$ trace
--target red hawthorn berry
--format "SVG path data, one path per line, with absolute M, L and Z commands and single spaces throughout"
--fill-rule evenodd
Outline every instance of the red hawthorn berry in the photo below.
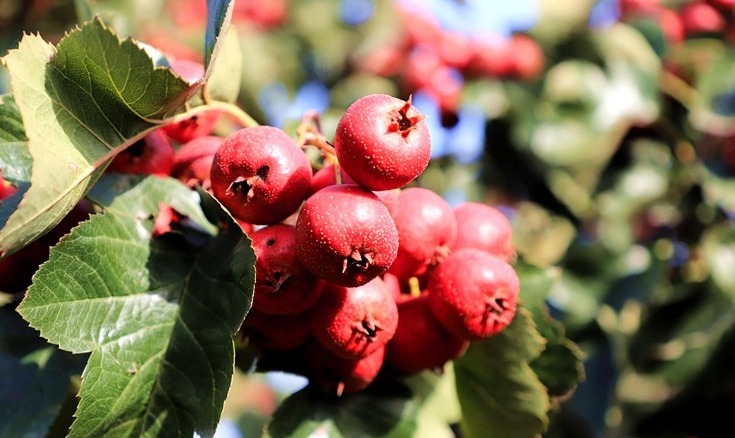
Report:
M 169 175 L 173 166 L 174 154 L 174 149 L 167 135 L 160 129 L 156 129 L 148 134 L 142 139 L 134 143 L 121 152 L 115 157 L 105 171 L 111 172 L 140 174 L 165 176 Z
M 659 14 L 658 21 L 662 32 L 667 42 L 671 44 L 676 44 L 683 41 L 685 37 L 685 31 L 683 22 L 681 16 L 675 11 L 669 8 L 662 8 Z
M 256 346 L 263 349 L 284 350 L 290 350 L 305 344 L 309 337 L 309 316 L 306 312 L 284 315 L 268 314 L 251 309 L 244 321 L 240 330 L 240 333 Z
M 318 277 L 332 283 L 350 287 L 363 285 L 387 270 L 395 260 L 399 245 L 398 232 L 387 208 L 373 192 L 356 185 L 335 185 L 324 188 L 307 199 L 299 212 L 296 223 L 296 232 L 297 254 L 303 265 Z
M 472 75 L 486 76 L 502 78 L 510 75 L 513 68 L 513 59 L 509 42 L 506 39 L 488 39 L 477 42 L 478 47 L 473 58 L 467 68 L 468 72 Z
M 686 35 L 690 35 L 702 33 L 713 33 L 722 32 L 725 28 L 727 24 L 724 18 L 716 8 L 706 3 L 688 3 L 682 7 L 679 14 L 683 23 Z
M 521 80 L 531 80 L 537 78 L 543 71 L 545 64 L 545 58 L 543 50 L 535 40 L 525 35 L 517 34 L 512 37 L 510 41 L 511 69 L 511 75 Z
M 404 374 L 414 374 L 428 369 L 432 370 L 441 369 L 449 361 L 461 356 L 469 345 L 469 341 L 456 336 L 443 327 L 433 314 L 430 308 L 427 295 L 403 299 L 398 303 L 399 321 L 395 334 L 388 343 L 387 347 L 386 362 L 393 369 Z
M 220 111 L 209 110 L 198 114 L 186 120 L 166 125 L 162 128 L 169 137 L 180 143 L 186 143 L 198 137 L 211 134 L 220 116 Z M 205 68 L 202 63 L 188 59 L 173 59 L 169 61 L 171 70 L 191 86 L 193 86 L 205 75 Z
M 512 226 L 508 218 L 495 207 L 477 202 L 465 202 L 456 206 L 453 210 L 457 223 L 462 225 L 458 227 L 457 237 L 451 250 L 456 250 L 464 248 L 474 248 L 486 251 L 507 261 L 515 259 L 515 250 L 512 240 Z
M 473 340 L 481 339 L 497 334 L 510 324 L 515 315 L 519 291 L 519 279 L 512 266 L 500 258 L 477 249 L 467 248 L 455 251 L 446 259 L 430 271 L 427 282 L 427 290 L 430 307 L 438 321 L 447 329 L 458 337 Z
M 238 130 L 227 136 L 214 156 L 210 176 L 212 193 L 235 218 L 251 224 L 271 224 L 280 222 L 296 211 L 309 193 L 312 174 L 311 165 L 308 158 L 292 138 L 281 129 L 268 126 L 257 126 Z
M 324 393 L 339 396 L 360 392 L 366 388 L 375 380 L 383 366 L 386 350 L 384 346 L 379 348 L 367 356 L 356 359 L 347 359 L 336 356 L 316 342 L 308 342 L 303 352 L 304 359 L 308 365 L 308 378 L 313 381 Z
M 431 266 L 441 262 L 448 255 L 457 235 L 457 223 L 451 206 L 440 196 L 434 192 L 425 188 L 417 187 L 412 187 L 402 190 L 398 196 L 398 203 L 393 216 L 399 237 L 398 253 L 388 272 L 397 276 L 401 280 L 406 280 L 412 277 L 421 275 Z
M 184 144 L 175 152 L 173 166 L 171 175 L 190 186 L 201 185 L 205 190 L 210 188 L 211 184 L 210 179 L 210 174 L 214 155 L 221 145 L 224 139 L 222 137 L 205 135 L 194 139 Z
M 391 293 L 379 277 L 362 286 L 351 288 L 330 284 L 326 285 L 320 298 L 310 311 L 310 327 L 312 336 L 323 346 L 337 356 L 347 359 L 356 359 L 364 357 L 385 346 L 394 334 L 398 321 L 398 312 L 396 303 Z
M 338 122 L 334 139 L 335 148 L 338 160 L 345 171 L 357 183 L 372 190 L 384 190 L 402 187 L 420 175 L 427 166 L 430 158 L 431 146 L 429 131 L 423 116 L 411 103 L 385 94 L 372 94 L 358 99 L 349 106 Z
M 327 164 L 314 173 L 309 196 L 328 186 L 337 184 L 335 168 L 333 164 Z M 340 171 L 341 184 L 355 184 L 351 177 L 345 173 L 344 169 L 340 167 L 339 171 Z
M 251 233 L 252 244 L 256 257 L 256 280 L 252 308 L 264 313 L 279 314 L 289 314 L 300 313 L 312 307 L 319 297 L 325 284 L 303 266 L 296 255 L 296 234 L 294 226 L 285 224 L 272 224 L 259 229 Z

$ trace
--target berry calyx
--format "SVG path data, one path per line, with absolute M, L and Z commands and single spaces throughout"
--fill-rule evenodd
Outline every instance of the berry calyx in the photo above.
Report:
M 280 129 L 268 126 L 258 126 L 239 130 L 227 136 L 214 156 L 210 176 L 212 193 L 236 219 L 253 224 L 271 224 L 279 222 L 295 212 L 308 194 L 312 175 L 311 166 L 307 157 L 293 139 Z
M 337 356 L 347 359 L 356 359 L 367 356 L 387 344 L 395 332 L 398 322 L 398 310 L 394 299 L 380 278 L 375 278 L 367 284 L 353 288 L 331 284 L 327 284 L 320 298 L 310 311 L 311 318 L 310 323 L 312 336 L 323 346 Z
M 134 143 L 118 154 L 111 162 L 106 170 L 108 172 L 127 173 L 164 176 L 169 175 L 173 167 L 174 155 L 174 149 L 168 137 L 162 129 L 156 129 L 148 134 L 142 139 Z
M 291 314 L 303 312 L 311 307 L 319 299 L 324 283 L 318 279 L 301 264 L 296 255 L 296 235 L 294 226 L 285 224 L 274 224 L 259 229 L 251 233 L 252 244 L 256 257 L 256 275 L 255 290 L 253 300 L 253 308 L 261 312 L 273 314 Z
M 411 104 L 410 99 L 406 101 L 385 94 L 373 94 L 358 99 L 349 106 L 339 121 L 334 135 L 334 145 L 338 160 L 345 171 L 357 183 L 372 190 L 385 190 L 399 188 L 407 184 L 420 175 L 427 166 L 430 158 L 431 144 L 428 128 L 423 120 L 424 116 Z
M 297 254 L 303 265 L 318 277 L 331 283 L 349 287 L 355 287 L 365 284 L 387 270 L 394 261 L 398 250 L 398 231 L 386 207 L 374 193 L 356 185 L 335 185 L 324 188 L 307 199 L 300 210 L 296 223 L 296 232 Z

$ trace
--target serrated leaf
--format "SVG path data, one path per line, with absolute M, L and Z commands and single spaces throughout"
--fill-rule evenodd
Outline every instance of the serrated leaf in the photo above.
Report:
M 499 334 L 471 345 L 465 355 L 455 361 L 456 386 L 463 414 L 461 424 L 463 437 L 470 438 L 532 438 L 542 434 L 550 422 L 547 413 L 550 408 L 549 398 L 545 388 L 528 364 L 540 355 L 544 345 L 543 340 L 538 333 L 528 310 L 520 306 L 513 322 Z
M 1 95 L 0 100 L 0 170 L 4 179 L 9 181 L 18 189 L 11 197 L 3 199 L 0 203 L 0 230 L 5 225 L 11 214 L 15 211 L 23 196 L 30 185 L 32 161 L 29 151 L 21 116 L 13 98 L 9 95 Z
M 163 192 L 182 191 L 176 198 L 185 203 L 187 187 L 162 191 L 155 188 L 162 182 L 156 177 L 147 177 L 108 202 L 106 211 L 83 223 L 52 250 L 49 261 L 41 267 L 18 310 L 43 337 L 71 352 L 92 352 L 82 377 L 79 404 L 70 436 L 192 436 L 195 431 L 204 436 L 213 436 L 234 369 L 234 347 L 232 339 L 250 306 L 254 282 L 254 255 L 243 234 L 234 224 L 203 247 L 193 247 L 176 238 L 150 238 L 156 206 L 171 199 Z M 188 200 L 189 208 L 194 208 L 194 200 Z
M 378 393 L 365 391 L 336 398 L 325 398 L 323 394 L 308 385 L 307 387 L 288 397 L 275 412 L 264 436 L 270 438 L 296 438 L 319 437 L 342 438 L 375 438 L 380 437 L 405 438 L 414 437 L 417 404 L 406 388 L 394 387 L 392 392 Z
M 405 383 L 409 386 L 420 405 L 416 420 L 417 428 L 414 436 L 425 438 L 454 438 L 454 434 L 449 425 L 458 423 L 461 417 L 461 410 L 456 391 L 453 363 L 446 364 L 440 374 L 430 371 L 426 371 L 417 375 L 407 378 Z
M 14 97 L 23 119 L 33 162 L 31 185 L 23 200 L 0 232 L 0 252 L 13 252 L 50 229 L 70 210 L 102 173 L 105 164 L 112 156 L 138 139 L 163 119 L 177 111 L 187 99 L 191 87 L 166 69 L 154 68 L 151 58 L 130 39 L 122 41 L 97 18 L 70 32 L 62 39 L 57 48 L 35 35 L 25 35 L 18 47 L 3 58 L 9 72 Z

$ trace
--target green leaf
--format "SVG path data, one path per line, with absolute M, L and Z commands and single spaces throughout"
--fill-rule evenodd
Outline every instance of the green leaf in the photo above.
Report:
M 420 406 L 416 421 L 417 429 L 413 436 L 425 438 L 451 438 L 455 436 L 449 425 L 459 423 L 461 416 L 461 407 L 457 396 L 453 364 L 450 362 L 444 366 L 441 375 L 431 371 L 424 372 L 406 379 L 406 384 L 410 387 Z
M 233 103 L 239 98 L 242 70 L 242 51 L 239 40 L 240 36 L 234 28 L 230 27 L 225 35 L 221 40 L 222 47 L 216 60 L 213 65 L 212 73 L 207 81 L 206 88 L 209 99 Z
M 541 435 L 547 428 L 549 421 L 547 414 L 550 404 L 546 389 L 528 364 L 540 355 L 543 348 L 543 340 L 538 333 L 528 310 L 520 306 L 512 323 L 500 333 L 483 341 L 472 343 L 465 355 L 455 361 L 456 386 L 463 414 L 461 424 L 463 437 L 470 438 L 530 438 Z
M 417 405 L 407 388 L 395 385 L 386 392 L 365 391 L 336 398 L 324 396 L 320 391 L 309 386 L 290 396 L 279 406 L 267 428 L 265 436 L 269 438 L 292 438 L 322 436 L 333 438 L 414 437 Z
M 51 251 L 50 260 L 41 267 L 18 311 L 44 338 L 71 352 L 92 352 L 82 377 L 79 404 L 70 436 L 191 436 L 195 431 L 204 436 L 213 436 L 234 370 L 234 346 L 232 340 L 251 304 L 254 281 L 254 253 L 235 224 L 203 246 L 194 246 L 174 234 L 152 238 L 153 220 L 160 203 L 179 202 L 196 209 L 190 190 L 182 184 L 175 188 L 160 189 L 161 178 L 147 177 L 136 184 L 128 177 L 120 177 L 120 196 L 96 199 L 107 209 L 81 225 Z
M 5 225 L 11 214 L 15 211 L 23 196 L 30 186 L 32 160 L 29 152 L 21 115 L 11 95 L 0 95 L 0 170 L 4 179 L 10 181 L 18 190 L 9 198 L 4 199 L 0 204 L 0 229 Z
M 231 19 L 234 6 L 234 0 L 207 0 L 207 26 L 205 36 L 205 65 L 207 72 L 205 75 L 205 81 L 211 73 L 212 69 L 209 67 L 213 65 L 215 59 L 223 46 L 220 42 L 223 38 L 223 29 L 225 34 L 229 26 Z
M 14 310 L 5 307 L 0 310 L 0 373 L 3 377 L 0 381 L 0 436 L 14 437 L 19 436 L 47 436 L 48 430 L 70 390 L 72 376 L 81 373 L 83 362 L 65 352 L 60 351 L 39 338 L 38 333 L 27 325 Z
M 584 355 L 578 345 L 566 337 L 564 325 L 550 316 L 546 300 L 552 288 L 560 280 L 560 273 L 558 269 L 552 268 L 543 268 L 520 261 L 515 266 L 521 282 L 521 295 L 524 305 L 532 314 L 535 323 L 540 335 L 546 339 L 546 346 L 540 355 L 530 363 L 532 368 L 551 396 L 561 396 L 567 394 L 583 381 L 585 376 L 583 363 Z
M 134 142 L 183 105 L 190 93 L 190 86 L 166 69 L 155 68 L 147 54 L 130 39 L 122 41 L 99 20 L 95 19 L 72 31 L 63 38 L 57 48 L 35 35 L 25 35 L 18 47 L 2 58 L 8 69 L 14 97 L 23 119 L 33 162 L 31 185 L 23 200 L 0 232 L 0 252 L 14 252 L 53 227 L 77 202 L 93 184 L 102 172 L 105 163 L 121 150 Z

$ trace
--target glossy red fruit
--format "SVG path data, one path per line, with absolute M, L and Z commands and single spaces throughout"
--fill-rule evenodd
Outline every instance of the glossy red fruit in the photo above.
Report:
M 417 187 L 413 187 L 402 190 L 398 197 L 398 203 L 393 215 L 393 218 L 399 234 L 399 245 L 397 257 L 388 272 L 392 273 L 402 280 L 421 275 L 431 266 L 442 261 L 449 253 L 457 234 L 457 223 L 451 206 L 440 196 L 434 192 L 425 188 Z
M 174 154 L 174 149 L 168 137 L 160 128 L 151 132 L 142 139 L 136 142 L 121 152 L 115 157 L 105 171 L 111 172 L 156 175 L 162 176 L 169 175 L 173 166 Z
M 303 353 L 309 369 L 308 376 L 321 390 L 328 394 L 338 396 L 360 392 L 369 386 L 379 374 L 384 362 L 386 350 L 384 346 L 364 357 L 357 359 L 346 359 L 336 356 L 317 343 L 308 343 Z
M 186 143 L 198 137 L 211 134 L 220 116 L 220 111 L 209 110 L 200 113 L 188 119 L 175 123 L 169 124 L 163 127 L 164 130 L 169 137 L 180 143 Z M 205 69 L 203 64 L 199 62 L 186 59 L 173 59 L 169 61 L 171 70 L 189 84 L 193 86 L 202 78 L 205 73 Z
M 454 215 L 459 226 L 456 240 L 451 250 L 466 248 L 473 248 L 480 249 L 509 261 L 515 258 L 515 250 L 512 240 L 512 226 L 508 218 L 496 208 L 489 205 L 476 202 L 465 202 L 453 207 Z
M 452 334 L 440 324 L 432 312 L 426 295 L 404 299 L 398 303 L 399 321 L 395 334 L 388 344 L 386 360 L 392 369 L 404 374 L 413 374 L 426 370 L 441 369 L 449 361 L 461 356 L 469 345 L 469 341 Z
M 297 210 L 309 192 L 312 175 L 311 165 L 307 157 L 293 139 L 280 129 L 268 126 L 259 126 L 237 130 L 226 137 L 214 157 L 210 176 L 212 193 L 230 212 L 237 219 L 253 224 L 273 224 L 281 221 Z
M 309 317 L 307 313 L 303 313 L 284 315 L 267 314 L 251 309 L 244 321 L 240 331 L 240 333 L 256 346 L 263 349 L 284 350 L 290 350 L 298 347 L 304 344 L 309 338 Z
M 395 332 L 398 321 L 398 310 L 394 299 L 380 278 L 376 278 L 367 284 L 353 288 L 327 284 L 319 300 L 310 311 L 310 326 L 313 337 L 323 346 L 337 356 L 347 359 L 357 359 L 368 355 L 387 344 Z
M 206 135 L 196 138 L 182 145 L 175 153 L 173 166 L 171 175 L 190 186 L 201 185 L 205 190 L 210 188 L 211 184 L 210 179 L 210 174 L 214 155 L 221 145 L 224 139 L 222 137 Z
M 398 250 L 398 231 L 386 207 L 374 193 L 357 185 L 333 185 L 325 188 L 308 198 L 299 212 L 296 224 L 297 255 L 304 266 L 318 277 L 335 284 L 351 287 L 363 285 L 387 270 L 395 260 Z
M 285 224 L 274 224 L 259 229 L 251 234 L 252 244 L 256 257 L 256 277 L 255 290 L 252 307 L 258 311 L 273 314 L 289 314 L 300 313 L 310 308 L 318 299 L 325 284 L 305 268 L 298 259 L 296 253 L 296 235 L 294 226 Z
M 337 184 L 336 173 L 334 165 L 329 164 L 324 166 L 313 174 L 310 195 L 328 186 Z M 355 184 L 351 177 L 345 173 L 343 169 L 340 167 L 340 172 L 341 184 Z
M 427 284 L 428 299 L 431 309 L 439 322 L 456 336 L 471 340 L 486 338 L 502 331 L 515 317 L 519 291 L 519 279 L 512 266 L 503 260 L 497 257 L 480 250 L 468 248 L 455 251 L 429 273 Z
M 431 146 L 429 131 L 423 116 L 411 103 L 388 95 L 380 94 L 372 94 L 361 98 L 351 104 L 340 119 L 335 132 L 334 141 L 336 153 L 340 164 L 355 182 L 372 190 L 384 190 L 402 187 L 420 175 L 427 166 L 430 158 Z

